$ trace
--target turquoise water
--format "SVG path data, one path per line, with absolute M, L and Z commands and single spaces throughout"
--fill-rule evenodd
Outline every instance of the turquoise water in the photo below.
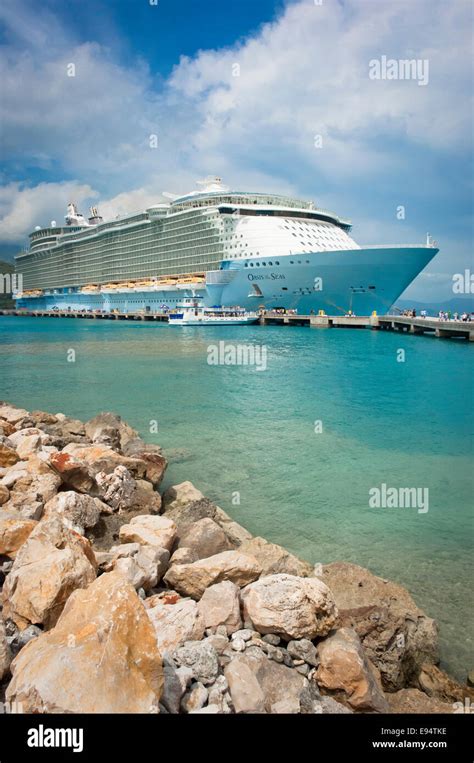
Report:
M 217 327 L 180 329 L 145 323 L 0 317 L 0 397 L 25 408 L 58 411 L 85 419 L 103 410 L 117 411 L 147 439 L 162 444 L 171 460 L 166 485 L 188 479 L 253 532 L 283 545 L 313 562 L 352 561 L 408 587 L 418 604 L 440 623 L 443 665 L 460 678 L 473 668 L 471 572 L 473 529 L 472 511 L 474 490 L 472 460 L 474 348 L 467 343 L 360 330 L 316 330 L 294 327 Z M 207 347 L 219 341 L 266 344 L 268 370 L 258 371 L 253 367 L 207 365 Z M 419 514 L 416 508 L 368 508 L 369 489 L 384 483 L 391 487 L 429 488 L 429 512 Z M 397 349 L 405 349 L 405 363 L 397 363 Z M 150 422 L 158 421 L 158 434 L 149 434 Z M 76 351 L 76 362 L 66 362 L 69 349 Z M 322 433 L 315 433 L 315 421 L 322 421 Z

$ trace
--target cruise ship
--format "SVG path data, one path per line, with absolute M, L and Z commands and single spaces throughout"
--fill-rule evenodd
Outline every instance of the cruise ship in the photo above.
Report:
M 104 222 L 95 206 L 87 220 L 70 202 L 63 226 L 38 227 L 29 235 L 29 247 L 15 257 L 16 271 L 23 290 L 16 295 L 18 308 L 134 312 L 161 312 L 175 309 L 184 299 L 195 297 L 205 306 L 238 306 L 247 310 L 293 309 L 302 314 L 323 310 L 327 313 L 368 315 L 374 311 L 386 313 L 395 301 L 439 250 L 429 238 L 424 245 L 359 246 L 351 236 L 351 223 L 309 201 L 266 193 L 234 191 L 224 186 L 220 178 L 211 177 L 198 183 L 198 189 L 183 196 L 164 193 L 165 203 L 159 203 L 139 212 Z

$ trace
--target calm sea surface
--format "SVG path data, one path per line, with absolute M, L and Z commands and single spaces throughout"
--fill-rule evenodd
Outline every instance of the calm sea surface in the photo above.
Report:
M 148 440 L 162 444 L 170 460 L 166 485 L 189 479 L 254 534 L 261 535 L 314 562 L 350 561 L 406 585 L 419 605 L 440 623 L 443 664 L 461 679 L 474 667 L 472 606 L 473 478 L 472 460 L 474 348 L 467 343 L 359 330 L 316 330 L 294 327 L 236 327 L 176 328 L 146 323 L 0 317 L 0 397 L 28 409 L 42 409 L 86 419 L 105 409 L 118 412 Z M 267 370 L 238 366 L 214 366 L 207 364 L 208 345 L 221 341 L 266 344 Z M 369 508 L 369 490 L 384 483 L 389 487 L 429 488 L 429 512 L 419 513 L 416 508 Z M 397 362 L 397 350 L 405 349 L 405 363 Z M 76 362 L 67 362 L 68 350 L 75 350 Z M 158 422 L 158 434 L 150 434 L 150 423 Z

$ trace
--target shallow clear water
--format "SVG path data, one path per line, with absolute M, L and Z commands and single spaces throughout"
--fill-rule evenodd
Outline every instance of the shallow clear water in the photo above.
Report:
M 461 679 L 474 665 L 472 637 L 472 557 L 474 484 L 472 462 L 474 348 L 467 343 L 361 330 L 318 330 L 294 327 L 232 327 L 178 328 L 146 323 L 0 317 L 0 397 L 23 407 L 60 412 L 86 419 L 105 409 L 118 412 L 147 439 L 162 444 L 171 460 L 166 485 L 189 479 L 252 532 L 279 543 L 312 562 L 351 561 L 407 586 L 419 605 L 440 623 L 443 664 Z M 266 344 L 268 370 L 238 366 L 212 366 L 207 363 L 207 346 L 220 341 Z M 416 508 L 369 508 L 369 490 L 384 483 L 391 487 L 429 488 L 429 512 L 420 514 Z M 396 362 L 399 347 L 406 351 L 405 363 Z M 158 421 L 158 434 L 150 434 L 150 422 Z M 67 351 L 75 350 L 76 362 L 67 362 Z M 315 421 L 322 421 L 322 433 L 315 433 Z

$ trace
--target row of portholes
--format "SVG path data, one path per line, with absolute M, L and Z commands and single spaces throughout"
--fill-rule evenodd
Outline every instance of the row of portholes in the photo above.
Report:
M 247 267 L 254 267 L 254 265 L 257 267 L 264 266 L 268 265 L 267 264 L 266 262 L 258 262 L 254 263 L 250 262 L 252 263 L 245 263 L 244 266 Z M 275 263 L 269 261 L 268 266 L 272 267 L 274 263 L 277 266 L 281 265 L 279 261 L 275 261 Z M 297 260 L 299 261 L 290 261 L 289 263 L 290 265 L 297 264 L 303 264 L 301 260 Z M 310 260 L 306 260 L 305 262 L 306 264 L 310 264 Z

